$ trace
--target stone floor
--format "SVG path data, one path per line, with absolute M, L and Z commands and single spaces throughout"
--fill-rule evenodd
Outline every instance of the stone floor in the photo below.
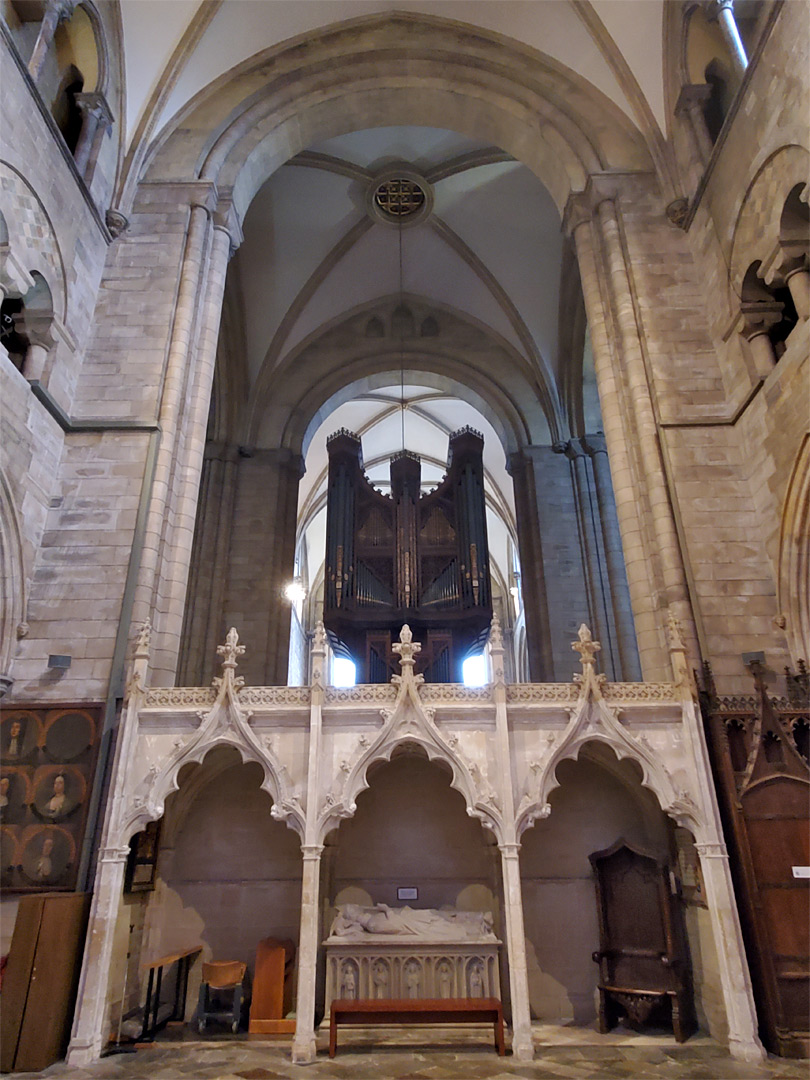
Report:
M 86 1068 L 70 1068 L 61 1062 L 40 1073 L 15 1074 L 16 1080 L 200 1080 L 507 1080 L 514 1077 L 524 1080 L 728 1080 L 757 1080 L 761 1078 L 808 1079 L 808 1062 L 772 1058 L 758 1066 L 733 1061 L 725 1049 L 701 1033 L 679 1046 L 670 1035 L 639 1035 L 618 1029 L 605 1037 L 587 1029 L 535 1025 L 536 1061 L 525 1065 L 497 1055 L 491 1047 L 491 1028 L 392 1028 L 350 1029 L 341 1031 L 336 1059 L 327 1058 L 327 1037 L 320 1035 L 318 1060 L 310 1066 L 292 1066 L 288 1043 L 215 1039 L 175 1042 L 163 1041 L 132 1054 L 110 1056 Z

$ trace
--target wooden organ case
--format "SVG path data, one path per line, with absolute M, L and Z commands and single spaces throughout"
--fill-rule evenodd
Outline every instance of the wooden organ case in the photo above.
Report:
M 403 450 L 391 459 L 391 496 L 374 489 L 364 472 L 360 437 L 343 429 L 330 436 L 327 445 L 329 460 L 324 622 L 337 655 L 348 655 L 356 664 L 358 682 L 385 683 L 399 670 L 391 646 L 406 622 L 422 645 L 417 668 L 428 682 L 462 682 L 462 661 L 484 642 L 492 616 L 482 457 L 483 437 L 469 427 L 450 435 L 447 473 L 436 489 L 422 496 L 420 457 Z

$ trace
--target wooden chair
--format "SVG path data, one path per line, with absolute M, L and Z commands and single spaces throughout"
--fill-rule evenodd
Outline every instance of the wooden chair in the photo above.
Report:
M 695 1029 L 690 973 L 678 898 L 672 895 L 669 870 L 666 862 L 631 846 L 621 839 L 610 847 L 588 856 L 595 871 L 601 949 L 593 954 L 593 960 L 600 965 L 599 993 L 600 997 L 599 1018 L 600 1032 L 606 1033 L 616 1025 L 619 1009 L 623 1009 L 633 1027 L 643 1026 L 657 1006 L 669 1001 L 676 1040 L 682 1043 Z
M 232 1032 L 236 1033 L 240 1025 L 245 976 L 247 967 L 245 963 L 237 961 L 203 963 L 199 999 L 198 1031 L 202 1034 L 209 1019 L 230 1020 Z M 223 1008 L 217 1005 L 210 995 L 211 991 L 232 991 L 232 1004 L 230 1008 Z

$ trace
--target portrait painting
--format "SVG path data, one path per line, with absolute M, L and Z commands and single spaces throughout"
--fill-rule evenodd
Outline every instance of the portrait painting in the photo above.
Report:
M 66 884 L 65 878 L 74 861 L 74 843 L 68 832 L 62 828 L 43 826 L 28 831 L 22 844 L 22 854 L 20 860 L 21 872 L 24 879 L 30 885 L 49 887 Z
M 9 715 L 4 716 L 0 730 L 0 758 L 5 762 L 12 764 L 28 760 L 36 751 L 39 732 L 38 719 L 32 714 L 21 712 L 14 712 Z
M 54 762 L 73 762 L 86 753 L 93 744 L 95 736 L 95 722 L 88 712 L 74 708 L 66 711 L 56 712 L 47 719 L 45 731 L 45 748 L 47 756 Z
M 10 887 L 13 879 L 14 868 L 17 862 L 17 840 L 13 830 L 3 826 L 0 830 L 0 883 L 5 888 Z
M 37 770 L 34 782 L 34 791 L 33 806 L 36 813 L 41 819 L 55 821 L 62 820 L 75 811 L 84 800 L 85 782 L 83 776 L 76 768 L 52 766 Z
M 0 821 L 6 824 L 20 824 L 24 819 L 27 811 L 28 793 L 28 784 L 26 776 L 22 770 L 12 769 L 5 769 L 0 776 Z

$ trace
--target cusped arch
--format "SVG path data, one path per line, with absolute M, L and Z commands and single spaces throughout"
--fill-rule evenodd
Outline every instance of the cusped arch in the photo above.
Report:
M 596 743 L 612 751 L 618 761 L 629 760 L 637 765 L 641 772 L 641 786 L 652 792 L 663 812 L 696 835 L 701 834 L 704 824 L 703 817 L 697 805 L 688 792 L 676 790 L 672 777 L 662 763 L 666 756 L 657 754 L 646 742 L 627 731 L 603 699 L 580 699 L 561 741 L 544 764 L 533 792 L 519 807 L 516 826 L 518 837 L 538 819 L 548 817 L 551 812 L 550 795 L 560 784 L 556 774 L 558 766 L 565 760 L 576 760 L 585 745 Z
M 219 701 L 201 726 L 201 730 L 190 741 L 175 747 L 162 766 L 153 765 L 137 786 L 131 803 L 122 815 L 117 842 L 123 847 L 133 834 L 143 829 L 147 823 L 163 816 L 167 797 L 180 789 L 179 773 L 188 764 L 202 765 L 210 751 L 223 748 L 232 748 L 238 752 L 243 763 L 256 762 L 263 769 L 264 777 L 260 787 L 269 794 L 273 802 L 271 816 L 278 821 L 284 821 L 303 838 L 305 821 L 303 811 L 291 787 L 284 767 L 270 748 L 261 743 L 248 727 L 245 720 L 223 724 L 217 723 L 216 710 L 221 707 Z
M 370 786 L 368 771 L 374 764 L 390 762 L 395 752 L 414 749 L 423 752 L 429 762 L 446 766 L 451 773 L 450 786 L 463 797 L 468 816 L 479 820 L 483 826 L 493 832 L 500 844 L 504 842 L 502 817 L 494 801 L 482 800 L 480 790 L 470 769 L 463 759 L 441 740 L 427 733 L 414 731 L 401 734 L 372 745 L 360 758 L 347 775 L 340 800 L 330 803 L 328 798 L 318 819 L 319 843 L 323 843 L 325 836 L 343 820 L 355 816 L 358 796 Z

